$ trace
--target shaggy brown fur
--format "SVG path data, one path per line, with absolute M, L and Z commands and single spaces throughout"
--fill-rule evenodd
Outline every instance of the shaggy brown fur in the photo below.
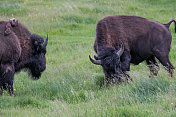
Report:
M 0 94 L 2 94 L 3 89 L 8 89 L 10 95 L 13 95 L 13 83 L 14 73 L 19 71 L 24 68 L 29 70 L 31 74 L 34 79 L 38 79 L 43 71 L 45 70 L 46 66 L 46 61 L 45 57 L 46 49 L 46 45 L 44 48 L 44 42 L 43 38 L 35 34 L 31 34 L 18 20 L 13 18 L 8 21 L 0 21 L 0 49 L 0 77 Z
M 168 24 L 163 24 L 158 22 L 135 16 L 116 15 L 114 16 L 108 16 L 100 20 L 97 25 L 96 32 L 96 37 L 94 45 L 94 49 L 95 51 L 98 55 L 99 60 L 103 61 L 108 56 L 112 56 L 112 54 L 110 55 L 104 55 L 104 58 L 100 57 L 103 54 L 106 47 L 112 48 L 111 50 L 107 49 L 106 49 L 106 53 L 111 53 L 107 51 L 112 51 L 112 49 L 118 50 L 120 47 L 120 43 L 122 42 L 124 46 L 124 51 L 121 57 L 120 58 L 121 63 L 118 63 L 122 65 L 121 66 L 118 71 L 122 71 L 119 73 L 123 73 L 130 70 L 130 63 L 132 63 L 136 65 L 140 63 L 145 60 L 146 60 L 147 64 L 150 68 L 151 74 L 157 75 L 158 69 L 154 69 L 159 66 L 158 65 L 155 59 L 155 57 L 160 61 L 162 65 L 166 67 L 172 77 L 173 75 L 173 71 L 174 67 L 173 66 L 170 62 L 169 57 L 170 46 L 172 39 L 171 33 L 169 29 L 170 24 L 173 22 L 175 23 L 175 20 L 171 20 Z M 107 78 L 116 73 L 109 69 L 104 67 L 104 63 L 101 63 L 102 66 L 105 73 L 106 80 Z M 115 65 L 117 63 L 111 63 Z M 150 67 L 153 66 L 154 64 L 154 67 Z M 118 75 L 120 74 L 115 74 Z

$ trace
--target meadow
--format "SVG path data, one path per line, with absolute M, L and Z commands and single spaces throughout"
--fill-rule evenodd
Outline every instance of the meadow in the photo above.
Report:
M 0 117 L 119 117 L 176 117 L 176 73 L 174 74 L 174 78 L 172 80 L 161 64 L 158 76 L 149 79 L 150 74 L 145 62 L 142 63 L 137 66 L 131 65 L 131 69 L 130 74 L 134 81 L 129 83 L 124 83 L 120 85 L 114 85 L 107 87 L 103 86 L 104 75 L 101 67 L 92 64 L 88 57 L 89 53 L 92 57 L 95 53 L 93 49 L 93 45 L 95 37 L 95 31 L 97 22 L 106 15 L 134 15 L 143 17 L 163 23 L 169 22 L 171 18 L 176 18 L 176 13 L 175 0 L 0 0 L 0 20 L 7 20 L 14 17 L 24 24 L 30 31 L 39 35 L 45 38 L 47 33 L 49 34 L 49 39 L 46 56 L 47 62 L 47 69 L 42 75 L 40 79 L 35 81 L 30 78 L 26 72 L 22 71 L 15 75 L 14 85 L 15 93 L 14 97 L 9 96 L 6 91 L 0 98 Z M 176 68 L 176 35 L 174 31 L 174 25 L 169 26 L 172 33 L 172 41 L 170 54 L 169 55 L 172 63 Z

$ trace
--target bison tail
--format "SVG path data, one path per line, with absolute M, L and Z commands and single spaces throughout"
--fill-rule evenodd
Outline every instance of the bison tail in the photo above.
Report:
M 173 22 L 170 23 L 174 22 L 175 28 L 174 27 L 175 30 L 175 34 L 176 32 L 176 22 L 173 18 L 171 21 Z M 174 21 L 172 21 L 172 20 L 173 20 Z
M 176 32 L 176 21 L 173 19 L 172 19 L 166 24 L 164 24 L 168 29 L 173 21 L 175 25 L 175 34 Z
M 176 32 L 176 21 L 174 19 L 175 27 L 175 34 Z

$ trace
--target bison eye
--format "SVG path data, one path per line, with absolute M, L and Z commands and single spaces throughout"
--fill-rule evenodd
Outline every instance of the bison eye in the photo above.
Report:
M 36 45 L 38 45 L 38 42 L 36 41 L 33 43 Z

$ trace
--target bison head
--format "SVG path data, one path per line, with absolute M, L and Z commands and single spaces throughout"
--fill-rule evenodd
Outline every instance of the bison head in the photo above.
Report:
M 48 33 L 46 38 L 45 42 L 44 39 L 41 37 L 35 34 L 32 34 L 30 38 L 32 39 L 33 47 L 33 53 L 30 61 L 31 61 L 28 68 L 29 68 L 31 74 L 34 80 L 35 79 L 39 79 L 41 75 L 41 74 L 46 68 L 46 58 L 45 56 L 46 52 L 46 48 L 48 41 Z
M 101 65 L 102 66 L 104 71 L 107 74 L 105 75 L 110 75 L 107 77 L 121 77 L 122 72 L 121 67 L 120 57 L 123 53 L 124 52 L 124 48 L 123 44 L 121 44 L 121 48 L 118 50 L 115 49 L 111 47 L 107 47 L 103 48 L 101 52 L 98 55 L 98 57 L 94 56 L 95 60 L 93 60 L 90 56 L 89 54 L 90 61 L 94 64 L 99 65 Z

